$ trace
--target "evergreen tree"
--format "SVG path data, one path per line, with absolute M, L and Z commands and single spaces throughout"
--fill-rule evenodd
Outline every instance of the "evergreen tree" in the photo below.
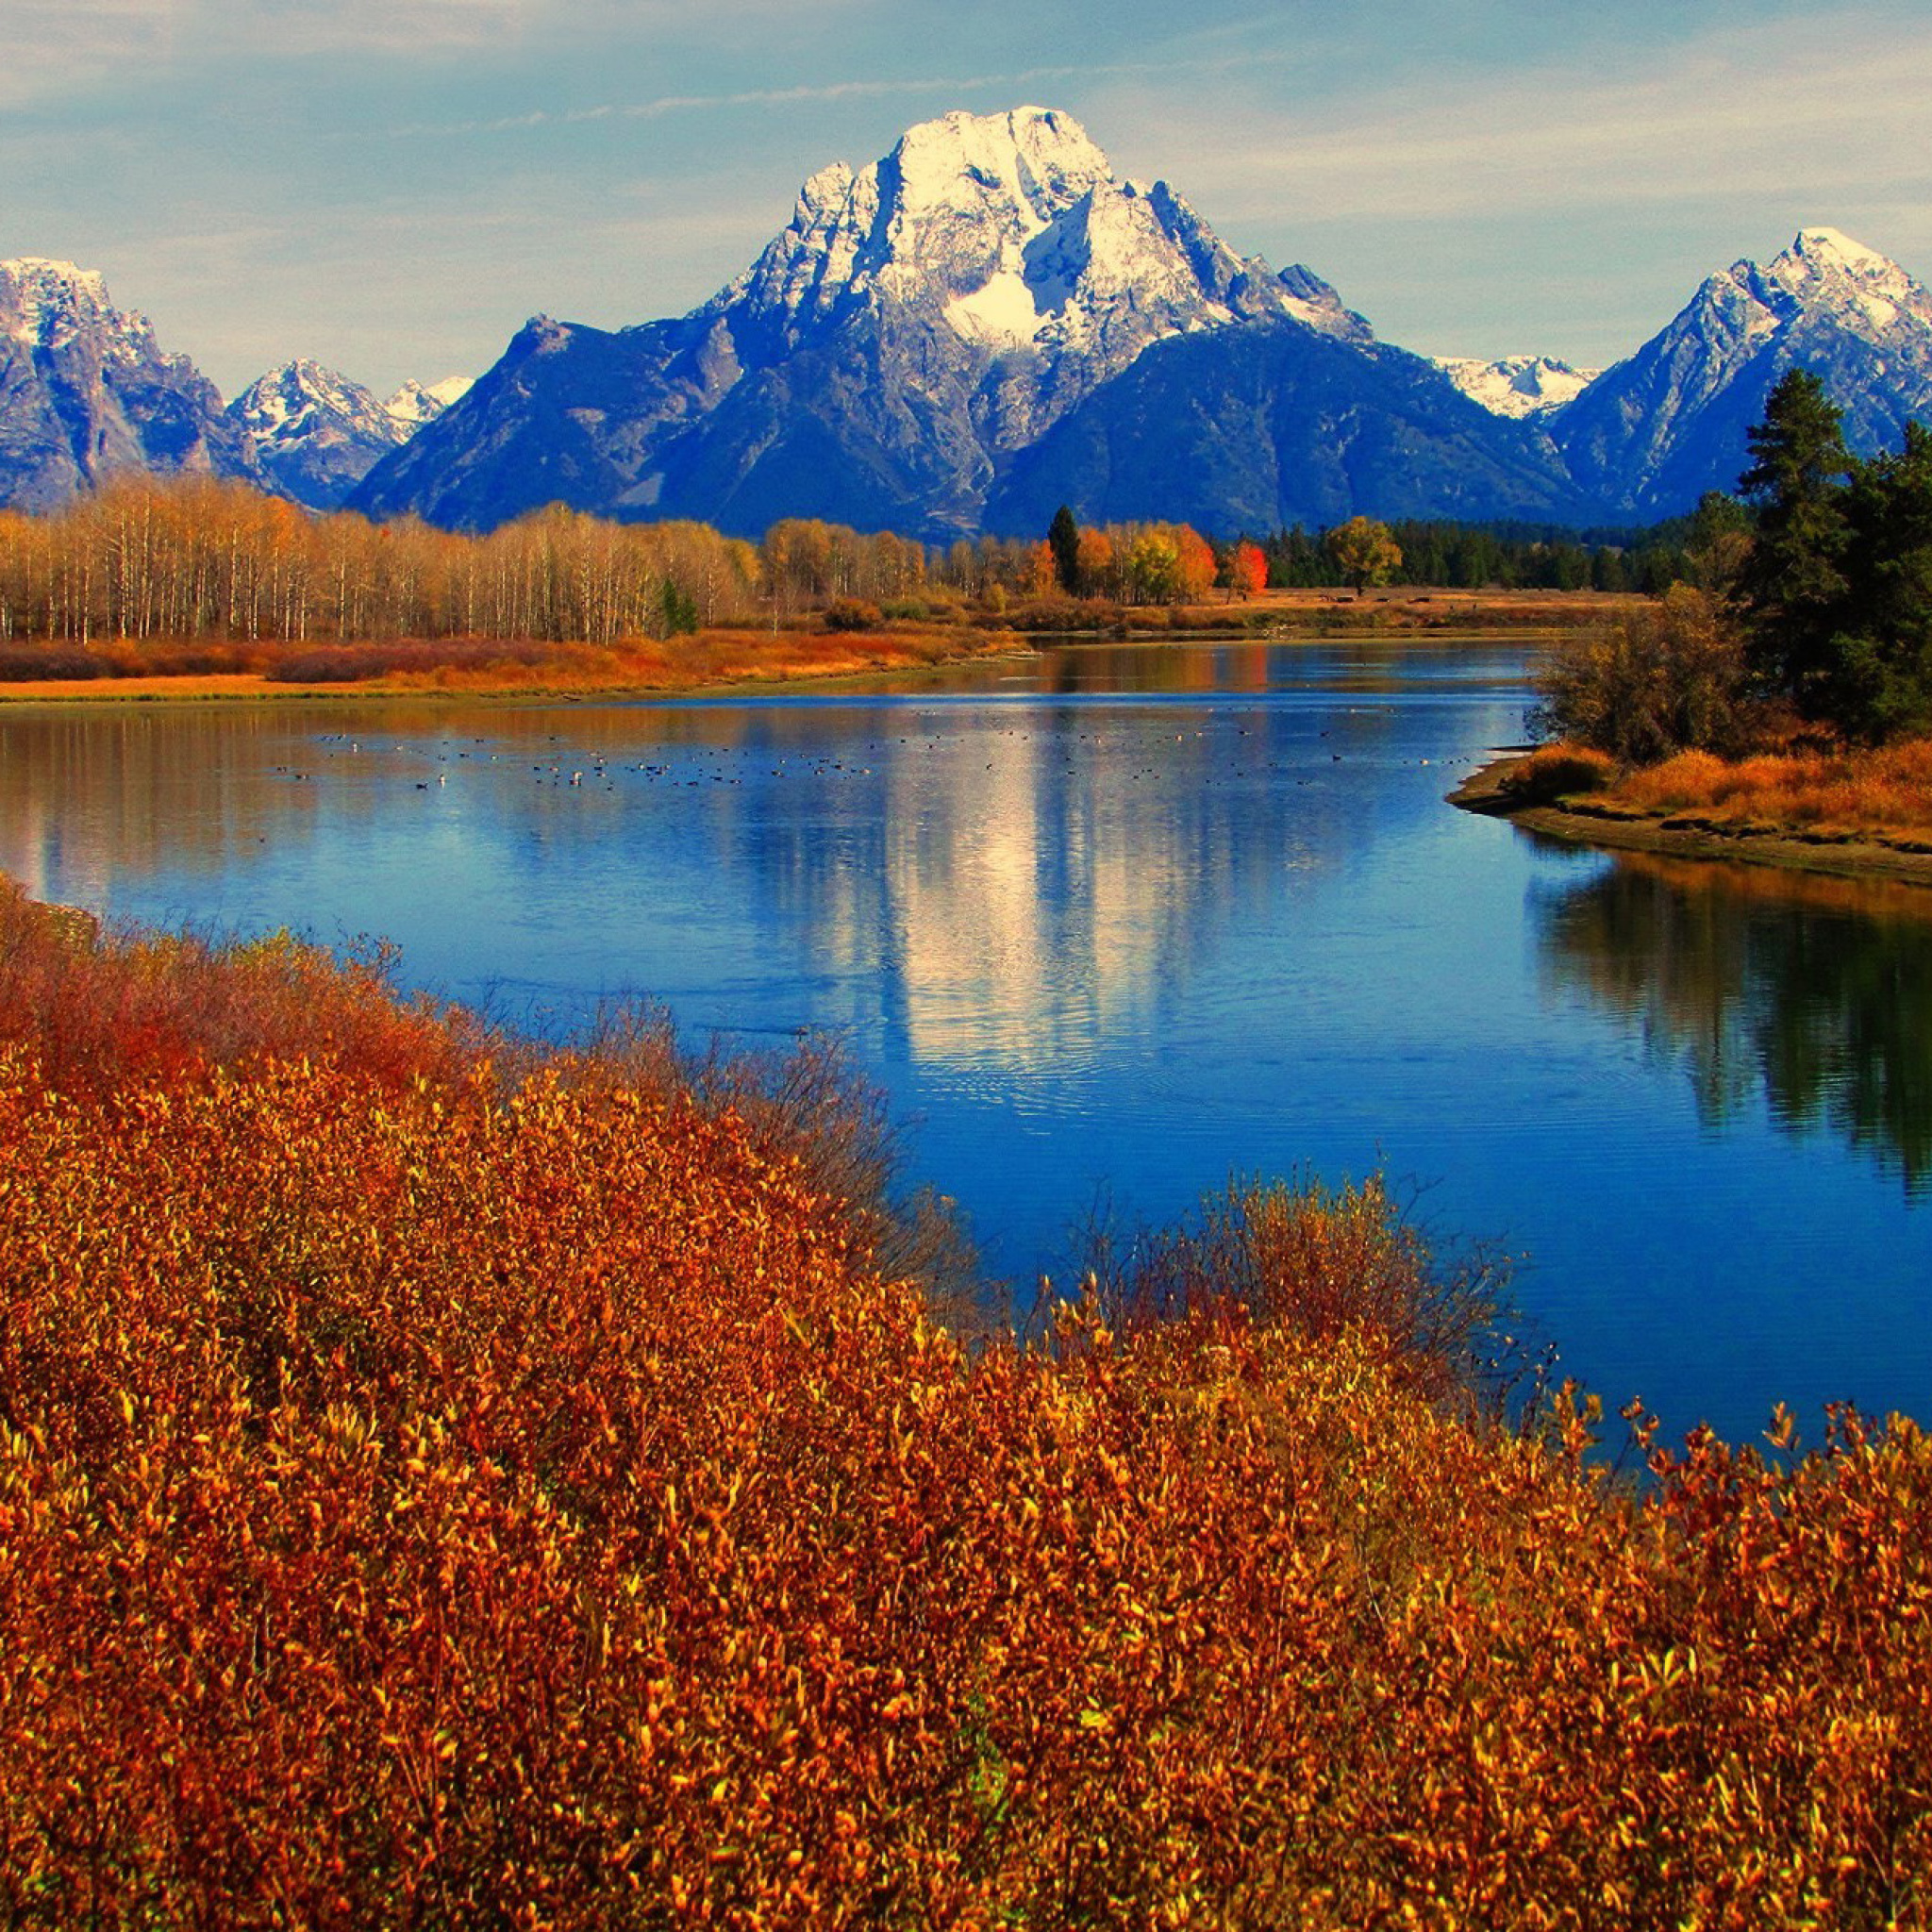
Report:
M 1080 583 L 1078 525 L 1071 508 L 1062 504 L 1057 510 L 1051 522 L 1047 538 L 1060 589 L 1069 596 L 1077 595 Z
M 1846 480 L 1852 465 L 1841 432 L 1841 412 L 1828 399 L 1819 376 L 1795 367 L 1779 379 L 1767 397 L 1764 421 L 1748 431 L 1752 462 L 1740 480 L 1741 492 L 1757 513 L 1753 547 L 1739 575 L 1739 591 L 1747 619 L 1747 648 L 1753 672 L 1769 692 L 1790 699 L 1807 717 L 1829 716 L 1832 644 L 1847 586 L 1841 567 L 1847 544 Z
M 1833 721 L 1855 737 L 1874 741 L 1932 724 L 1932 430 L 1917 422 L 1907 423 L 1902 450 L 1856 464 L 1844 503 L 1848 536 L 1843 557 L 1846 591 L 1838 603 L 1824 691 Z

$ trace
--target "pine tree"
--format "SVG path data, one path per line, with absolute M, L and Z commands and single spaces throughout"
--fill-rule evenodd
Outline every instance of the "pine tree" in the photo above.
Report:
M 1069 596 L 1077 595 L 1079 589 L 1079 531 L 1076 520 L 1070 507 L 1062 504 L 1053 516 L 1047 538 L 1060 589 Z
M 1764 421 L 1747 433 L 1753 461 L 1740 478 L 1740 491 L 1757 514 L 1753 544 L 1738 582 L 1747 624 L 1747 650 L 1754 673 L 1768 692 L 1790 699 L 1807 717 L 1828 717 L 1831 708 L 1832 642 L 1848 586 L 1841 567 L 1849 538 L 1846 497 L 1851 460 L 1841 435 L 1841 411 L 1828 400 L 1821 379 L 1808 371 L 1794 367 L 1777 381 L 1767 397 Z
M 1824 688 L 1833 721 L 1854 737 L 1874 741 L 1932 724 L 1932 429 L 1915 422 L 1907 424 L 1902 450 L 1855 464 L 1846 499 L 1845 593 L 1838 606 Z

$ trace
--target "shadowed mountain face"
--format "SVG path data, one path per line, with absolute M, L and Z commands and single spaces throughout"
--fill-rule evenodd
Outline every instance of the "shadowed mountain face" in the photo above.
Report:
M 1580 490 L 1616 510 L 1649 519 L 1687 510 L 1707 490 L 1732 490 L 1747 461 L 1746 438 L 1777 377 L 1796 364 L 1815 372 L 1844 413 L 1847 442 L 1859 455 L 1898 446 L 1906 420 L 1932 414 L 1932 293 L 1890 260 L 1829 228 L 1807 229 L 1765 269 L 1745 260 L 1708 279 L 1674 321 L 1634 356 L 1605 373 L 1573 403 L 1544 420 Z
M 1130 371 L 1094 393 L 1014 460 L 993 492 L 986 520 L 995 530 L 1041 530 L 1062 501 L 1088 522 L 1171 518 L 1217 531 L 1335 524 L 1367 505 L 1389 517 L 1477 520 L 1517 517 L 1583 519 L 1589 508 L 1572 491 L 1547 441 L 1530 426 L 1500 419 L 1458 391 L 1434 365 L 1396 348 L 1315 339 L 1290 324 L 1165 342 L 1146 352 Z
M 1291 520 L 1314 500 L 1357 508 L 1344 479 L 1391 467 L 1369 453 L 1426 443 L 1428 475 L 1404 486 L 1403 502 L 1458 503 L 1469 516 L 1541 512 L 1565 490 L 1544 441 L 1466 402 L 1440 369 L 1376 345 L 1370 328 L 1313 273 L 1238 257 L 1172 189 L 1120 180 L 1084 131 L 1065 115 L 1031 108 L 980 119 L 958 113 L 910 130 L 884 159 L 858 173 L 835 164 L 805 184 L 791 223 L 741 278 L 687 318 L 612 334 L 537 320 L 460 405 L 373 473 L 355 502 L 374 515 L 410 509 L 441 523 L 480 528 L 552 500 L 615 515 L 692 515 L 749 534 L 788 513 L 901 528 L 937 541 L 985 528 L 1034 528 L 1033 499 L 1052 463 L 1027 461 L 1059 425 L 1105 418 L 1119 495 L 1163 502 L 1176 480 L 1164 438 L 1135 435 L 1141 403 L 1103 403 L 1151 351 L 1204 385 L 1194 455 L 1241 482 L 1238 497 L 1190 492 L 1207 527 Z M 1245 397 L 1259 382 L 1288 410 L 1305 390 L 1334 406 L 1261 451 L 1243 447 Z M 1332 427 L 1342 410 L 1371 418 L 1316 491 L 1280 487 L 1284 463 Z M 1459 487 L 1441 474 L 1451 461 L 1468 469 Z

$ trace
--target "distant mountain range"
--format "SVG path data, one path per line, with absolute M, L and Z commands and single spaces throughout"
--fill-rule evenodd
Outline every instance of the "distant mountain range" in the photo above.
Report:
M 261 465 L 275 488 L 295 501 L 318 509 L 339 507 L 379 459 L 400 447 L 469 389 L 468 380 L 457 377 L 429 387 L 413 381 L 383 402 L 360 385 L 307 358 L 294 360 L 258 379 L 228 406 L 225 415 L 251 439 Z
M 1704 490 L 1733 488 L 1771 382 L 1794 362 L 1821 375 L 1860 451 L 1895 444 L 1907 418 L 1932 414 L 1932 295 L 1897 265 L 1828 228 L 1808 228 L 1765 269 L 1744 260 L 1707 280 L 1673 322 L 1630 358 L 1599 374 L 1539 357 L 1433 361 L 1386 342 L 1312 270 L 1238 256 L 1167 184 L 1124 181 L 1081 127 L 1063 113 L 1027 107 L 987 118 L 955 113 L 910 129 L 885 158 L 858 172 L 837 163 L 806 182 L 790 223 L 738 279 L 691 314 L 610 332 L 536 317 L 475 383 L 414 387 L 387 401 L 310 361 L 291 362 L 226 406 L 186 358 L 162 355 L 145 320 L 113 310 L 98 275 L 43 260 L 0 263 L 0 501 L 45 508 L 125 467 L 242 475 L 305 504 L 483 529 L 551 502 L 621 518 L 691 517 L 754 535 L 783 515 L 813 516 L 940 541 L 984 531 L 1036 534 L 1062 501 L 1086 521 L 1181 517 L 1219 535 L 1349 516 L 1643 522 L 1691 508 Z
M 376 462 L 440 413 L 470 385 L 460 377 L 427 387 L 412 382 L 383 403 L 360 386 L 308 360 L 296 360 L 259 378 L 229 405 L 187 357 L 161 352 L 147 317 L 113 308 L 101 275 L 64 262 L 24 258 L 0 261 L 0 506 L 35 510 L 55 508 L 122 472 L 236 477 L 314 508 L 336 508 Z

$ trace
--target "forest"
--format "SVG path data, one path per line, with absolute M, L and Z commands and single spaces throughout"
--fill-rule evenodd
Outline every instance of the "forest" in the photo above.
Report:
M 1058 597 L 1126 605 L 1181 605 L 1249 595 L 1265 588 L 1343 587 L 1351 578 L 1327 532 L 1290 531 L 1215 543 L 1185 525 L 1063 525 L 1036 539 L 964 538 L 944 549 L 804 518 L 778 522 L 756 544 L 693 523 L 615 524 L 555 507 L 479 537 L 440 530 L 411 519 L 376 525 L 352 513 L 313 516 L 239 483 L 126 477 L 46 517 L 0 512 L 0 644 L 87 648 L 108 641 L 333 645 L 401 639 L 614 643 L 720 626 L 778 625 L 842 603 L 903 622 Z M 1567 533 L 1395 525 L 1399 557 L 1388 580 L 1473 587 L 1643 588 L 1691 569 L 1675 526 L 1658 532 L 1648 550 L 1600 541 L 1592 551 Z

